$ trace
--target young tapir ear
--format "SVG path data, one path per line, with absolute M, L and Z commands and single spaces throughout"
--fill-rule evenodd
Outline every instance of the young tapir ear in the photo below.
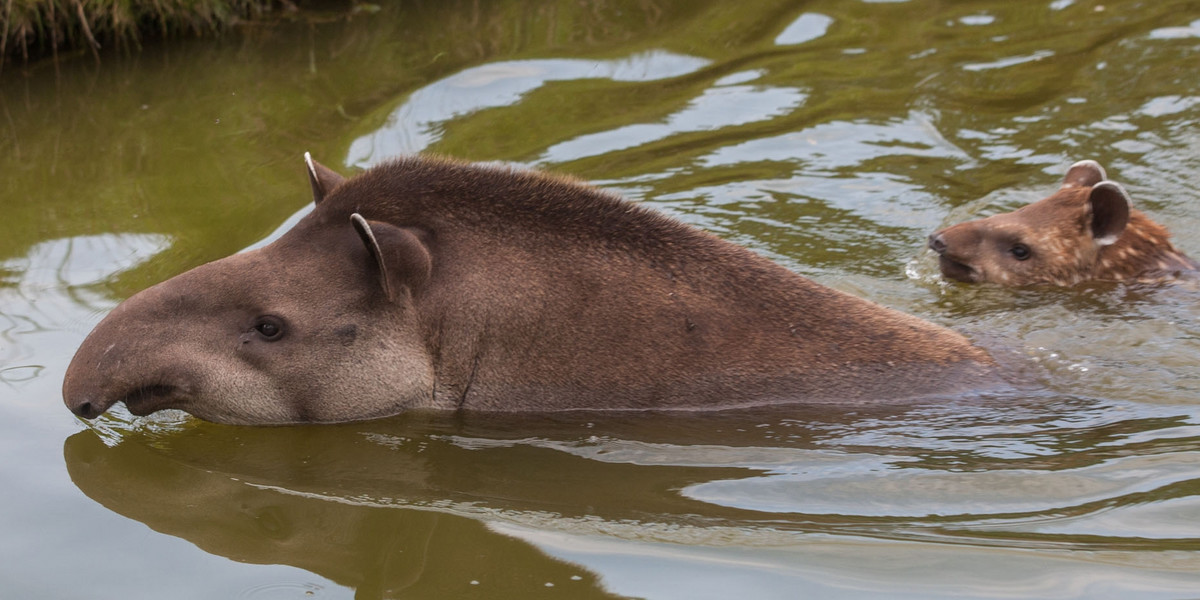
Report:
M 1063 181 L 1062 187 L 1066 188 L 1071 187 L 1091 187 L 1103 181 L 1107 178 L 1106 172 L 1100 164 L 1092 160 L 1084 160 L 1076 163 L 1070 167 Z
M 329 193 L 340 184 L 344 181 L 344 177 L 313 160 L 309 153 L 305 151 L 304 156 L 313 193 L 314 203 L 319 204 L 325 197 Z
M 1099 245 L 1109 245 L 1115 243 L 1128 224 L 1131 210 L 1131 200 L 1125 191 L 1119 184 L 1109 181 L 1104 181 L 1092 186 L 1089 197 L 1089 203 L 1091 211 L 1091 227 L 1094 240 Z
M 396 301 L 405 287 L 412 291 L 420 290 L 429 279 L 432 267 L 432 261 L 429 251 L 418 235 L 409 229 L 377 221 L 368 221 L 359 214 L 354 212 L 350 217 L 354 227 L 360 238 L 373 257 L 378 270 L 381 286 L 385 295 L 389 301 Z

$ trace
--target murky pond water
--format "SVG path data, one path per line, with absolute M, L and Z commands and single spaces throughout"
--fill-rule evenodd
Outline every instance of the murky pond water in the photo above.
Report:
M 0 75 L 0 506 L 0 597 L 27 598 L 610 598 L 1200 598 L 1200 290 L 1196 284 L 1008 290 L 944 283 L 923 247 L 925 235 L 942 225 L 1015 207 L 1053 191 L 1069 163 L 1095 158 L 1195 257 L 1200 249 L 1200 6 L 1190 2 L 657 2 L 402 3 L 346 19 L 257 26 L 221 41 L 151 45 L 136 55 L 7 69 Z M 154 282 L 257 243 L 305 208 L 310 198 L 300 158 L 304 150 L 347 173 L 401 153 L 427 151 L 571 172 L 756 250 L 820 282 L 958 329 L 989 348 L 1023 357 L 1037 386 L 1017 397 L 967 398 L 934 407 L 813 409 L 693 416 L 553 416 L 408 415 L 376 422 L 324 427 L 242 428 L 206 424 L 176 413 L 136 419 L 119 410 L 86 427 L 63 409 L 58 392 L 67 362 L 87 331 L 121 299 Z

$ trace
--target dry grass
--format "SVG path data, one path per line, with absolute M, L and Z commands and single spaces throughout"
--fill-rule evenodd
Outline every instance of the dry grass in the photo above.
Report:
M 291 2 L 276 0 L 0 0 L 0 63 L 18 58 L 25 61 L 67 50 L 90 48 L 95 51 L 104 45 L 136 46 L 145 34 L 162 36 L 206 34 L 219 31 L 240 19 L 256 17 L 280 5 L 289 6 Z

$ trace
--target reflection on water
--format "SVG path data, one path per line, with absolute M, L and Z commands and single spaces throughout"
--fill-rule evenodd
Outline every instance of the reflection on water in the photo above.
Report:
M 101 284 L 120 273 L 134 267 L 166 249 L 171 244 L 167 236 L 147 234 L 103 234 L 42 242 L 32 248 L 27 256 L 21 259 L 10 259 L 0 263 L 0 269 L 21 275 L 15 286 L 25 296 L 49 290 Z
M 478 585 L 488 595 L 513 595 L 536 588 L 527 582 L 529 565 L 536 566 L 539 580 L 568 587 L 572 597 L 609 597 L 596 584 L 594 575 L 576 565 L 544 559 L 535 549 L 511 539 L 491 534 L 479 520 L 431 511 L 389 509 L 371 505 L 369 498 L 353 501 L 272 486 L 263 479 L 280 473 L 263 464 L 267 472 L 231 473 L 229 465 L 184 463 L 158 458 L 145 445 L 124 443 L 109 449 L 87 432 L 70 437 L 64 450 L 73 481 L 93 499 L 162 533 L 181 536 L 207 551 L 243 562 L 293 565 L 356 589 L 358 597 L 463 597 Z M 315 464 L 302 470 L 320 479 L 323 470 Z M 401 468 L 400 472 L 421 473 L 420 464 Z M 286 479 L 304 474 L 288 466 Z M 336 479 L 320 481 L 319 487 L 335 485 Z M 244 484 L 242 476 L 255 480 Z
M 38 347 L 56 338 L 68 349 L 107 312 L 117 304 L 104 289 L 104 284 L 112 278 L 135 267 L 167 248 L 171 242 L 166 236 L 142 234 L 105 234 L 44 241 L 31 248 L 27 256 L 0 261 L 0 371 L 0 382 L 16 386 L 30 381 L 44 372 L 46 356 Z M 32 361 L 40 364 L 23 364 Z
M 1145 588 L 1180 595 L 1196 584 L 1200 531 L 1189 525 L 1198 510 L 1193 484 L 1200 476 L 1195 447 L 1200 438 L 1200 416 L 1163 413 L 1163 417 L 1117 421 L 1110 415 L 1120 407 L 1082 406 L 1083 418 L 1036 407 L 932 408 L 849 415 L 825 408 L 793 414 L 653 415 L 458 416 L 422 415 L 331 427 L 236 428 L 176 420 L 128 425 L 110 420 L 99 425 L 115 443 L 108 447 L 91 431 L 69 437 L 64 451 L 73 482 L 107 508 L 237 561 L 292 564 L 357 589 L 387 589 L 380 597 L 400 597 L 408 585 L 419 596 L 485 582 L 504 597 L 533 588 L 513 573 L 536 573 L 537 582 L 565 586 L 575 594 L 616 594 L 672 598 L 751 586 L 758 598 L 787 598 L 801 585 L 834 593 L 886 593 L 900 582 L 913 597 L 989 596 L 1006 578 L 1019 575 L 1040 593 L 1059 594 L 1059 581 L 1106 585 L 1099 597 L 1115 597 Z M 974 458 L 973 440 L 1023 437 L 1030 447 Z M 1144 550 L 1176 552 L 1147 572 L 1138 567 Z M 964 568 L 963 581 L 938 576 L 949 563 Z M 905 574 L 876 566 L 863 573 L 863 560 L 875 565 L 908 563 Z M 1056 556 L 1030 556 L 1029 549 L 1055 550 Z M 968 422 L 959 430 L 948 424 L 958 415 Z M 203 509 L 176 510 L 182 503 Z
M 709 89 L 693 100 L 683 109 L 666 117 L 665 122 L 628 125 L 599 133 L 583 135 L 551 146 L 537 162 L 545 164 L 558 164 L 636 147 L 645 143 L 666 139 L 679 133 L 714 130 L 768 120 L 787 114 L 803 102 L 805 95 L 800 89 L 784 87 L 762 87 L 732 84 L 754 80 L 759 74 L 751 71 L 736 74 L 720 79 Z
M 1149 37 L 1156 39 L 1200 38 L 1200 18 L 1186 26 L 1178 27 L 1167 27 L 1156 29 L 1150 32 Z
M 801 44 L 823 36 L 833 22 L 833 18 L 817 13 L 806 13 L 801 15 L 789 25 L 773 40 L 776 45 L 790 45 Z
M 828 598 L 1186 598 L 1200 590 L 1200 345 L 1200 289 L 1195 285 L 1007 289 L 946 283 L 923 246 L 928 232 L 950 223 L 1010 210 L 1049 194 L 1074 160 L 1096 158 L 1131 192 L 1136 206 L 1171 226 L 1178 246 L 1200 256 L 1200 79 L 1186 75 L 1200 49 L 1196 6 L 1186 1 L 904 2 L 567 2 L 403 3 L 345 21 L 266 27 L 240 39 L 157 48 L 138 54 L 0 77 L 0 429 L 0 526 L 0 596 L 57 597 L 92 589 L 99 596 L 225 597 L 418 598 L 487 597 L 795 598 L 798 590 Z M 214 426 L 171 412 L 138 419 L 118 410 L 86 429 L 62 409 L 58 395 L 65 364 L 90 327 L 121 298 L 181 270 L 272 238 L 306 212 L 310 196 L 300 158 L 303 150 L 347 173 L 404 152 L 426 151 L 553 169 L 579 175 L 756 250 L 829 285 L 953 327 L 1021 363 L 1038 385 L 1018 394 L 930 406 L 818 408 L 708 415 L 409 415 L 371 423 L 262 429 Z
M 524 95 L 550 82 L 592 79 L 605 79 L 621 82 L 649 82 L 681 76 L 705 66 L 708 60 L 662 52 L 652 52 L 612 61 L 575 60 L 565 59 L 531 60 L 493 63 L 468 69 L 413 92 L 405 102 L 388 116 L 386 124 L 378 130 L 352 142 L 345 164 L 365 168 L 401 154 L 424 152 L 440 137 L 439 129 L 444 122 L 487 108 L 503 107 L 519 103 Z

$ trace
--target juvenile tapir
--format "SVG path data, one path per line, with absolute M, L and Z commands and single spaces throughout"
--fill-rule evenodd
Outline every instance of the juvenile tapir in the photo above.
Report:
M 308 168 L 316 207 L 291 230 L 265 247 L 203 265 L 136 294 L 115 308 L 82 343 L 64 378 L 64 402 L 76 414 L 91 419 L 121 401 L 136 415 L 173 407 L 216 422 L 251 424 L 346 421 L 387 416 L 414 409 L 504 411 L 720 409 L 756 405 L 815 402 L 876 403 L 1004 386 L 992 357 L 955 332 L 814 283 L 739 246 L 580 182 L 524 170 L 408 156 L 345 179 L 309 159 Z
M 1132 207 L 1130 197 L 1118 183 L 1107 181 L 1104 169 L 1092 160 L 1077 162 L 1068 170 L 1061 187 L 1054 195 L 1011 212 L 952 226 L 930 234 L 928 246 L 938 254 L 941 272 L 947 278 L 970 283 L 988 282 L 1016 286 L 1040 283 L 1067 286 L 1090 280 L 1123 281 L 1167 279 L 1198 268 L 1197 263 L 1182 253 L 1170 242 L 1168 230 Z

